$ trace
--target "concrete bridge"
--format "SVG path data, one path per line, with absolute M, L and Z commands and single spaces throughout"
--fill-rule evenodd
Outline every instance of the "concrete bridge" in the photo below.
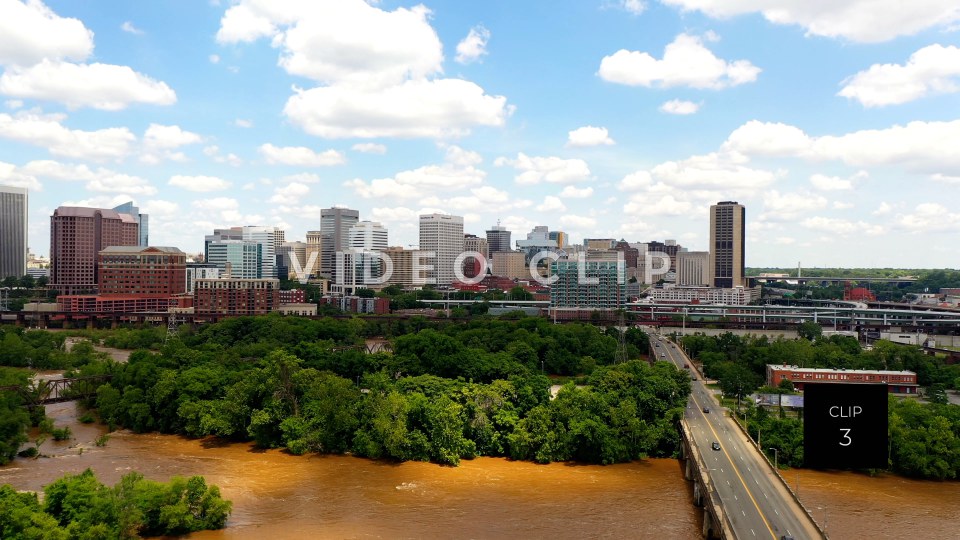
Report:
M 720 499 L 708 475 L 703 473 L 709 469 L 700 452 L 694 443 L 685 421 L 681 421 L 679 427 L 681 439 L 681 449 L 680 458 L 684 466 L 684 478 L 693 483 L 694 505 L 703 508 L 703 520 L 702 533 L 705 538 L 735 538 L 732 526 L 725 518 Z
M 689 369 L 691 374 L 691 396 L 678 427 L 685 475 L 693 483 L 694 503 L 703 508 L 703 533 L 706 538 L 757 539 L 780 540 L 784 537 L 800 539 L 827 538 L 824 533 L 760 450 L 718 404 L 713 395 L 682 350 L 663 336 L 654 336 L 651 340 L 656 358 L 674 363 L 679 369 Z

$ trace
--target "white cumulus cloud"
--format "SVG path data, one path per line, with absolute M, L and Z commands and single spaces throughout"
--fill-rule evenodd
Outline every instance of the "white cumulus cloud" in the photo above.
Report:
M 643 13 L 646 8 L 646 3 L 642 0 L 620 0 L 618 5 L 623 9 L 628 12 L 635 15 L 639 15 Z
M 487 173 L 477 167 L 483 159 L 476 152 L 468 151 L 456 146 L 447 146 L 444 163 L 424 166 L 416 169 L 399 172 L 392 177 L 375 179 L 368 181 L 359 178 L 347 181 L 343 184 L 362 198 L 379 198 L 420 199 L 437 195 L 437 191 L 461 191 L 481 186 Z
M 105 128 L 93 131 L 73 130 L 64 127 L 61 123 L 65 115 L 42 114 L 33 112 L 22 112 L 13 115 L 0 113 L 0 137 L 46 148 L 51 154 L 68 157 L 96 161 L 119 160 L 129 155 L 136 138 L 126 127 L 118 128 Z
M 960 87 L 957 83 L 960 72 L 960 48 L 953 46 L 944 47 L 937 43 L 923 48 L 912 54 L 906 65 L 890 64 L 875 64 L 847 79 L 838 95 L 856 100 L 866 107 L 876 107 L 906 103 L 932 94 L 957 92 Z
M 466 80 L 441 78 L 443 57 L 442 43 L 429 21 L 430 11 L 422 5 L 386 11 L 361 0 L 340 0 L 336 2 L 269 2 L 265 0 L 242 0 L 225 11 L 216 39 L 222 44 L 249 42 L 268 37 L 280 52 L 279 64 L 289 73 L 315 81 L 319 86 L 296 90 L 284 106 L 284 113 L 290 121 L 310 134 L 327 138 L 423 137 L 434 138 L 463 136 L 474 126 L 501 126 L 512 111 L 503 96 L 489 96 L 479 85 Z
M 775 189 L 763 193 L 763 210 L 758 219 L 766 222 L 787 221 L 794 221 L 800 217 L 826 208 L 829 202 L 822 196 L 807 192 L 781 193 Z
M 16 97 L 60 102 L 71 108 L 89 107 L 102 110 L 114 111 L 123 109 L 133 103 L 143 103 L 157 105 L 169 105 L 177 102 L 176 94 L 166 83 L 154 80 L 133 70 L 129 67 L 97 63 L 81 64 L 45 59 L 38 64 L 25 68 L 10 66 L 0 77 L 0 93 Z
M 810 177 L 810 182 L 816 189 L 824 191 L 832 191 L 853 190 L 854 181 L 859 181 L 867 179 L 870 175 L 865 171 L 860 171 L 848 179 L 834 176 L 828 176 L 820 174 L 815 174 Z
M 374 154 L 378 154 L 382 155 L 386 153 L 387 149 L 385 145 L 381 144 L 373 143 L 357 143 L 352 146 L 351 149 L 358 152 L 365 153 Z
M 676 99 L 674 99 L 663 103 L 659 108 L 660 111 L 665 113 L 679 115 L 688 115 L 696 113 L 700 109 L 701 105 L 700 103 Z
M 274 195 L 269 199 L 269 203 L 291 205 L 295 205 L 301 202 L 305 196 L 309 194 L 310 190 L 309 186 L 298 182 L 294 182 L 284 186 L 275 188 Z
M 231 182 L 218 177 L 199 175 L 200 176 L 177 175 L 173 175 L 167 184 L 195 192 L 207 192 L 224 190 L 231 186 Z
M 0 82 L 0 94 L 21 98 L 60 102 L 71 108 L 87 107 L 113 111 L 123 109 L 132 103 L 168 105 L 176 102 L 176 94 L 166 83 L 152 79 L 126 66 L 97 63 L 74 63 L 69 60 L 83 61 L 93 53 L 93 33 L 77 19 L 60 17 L 39 0 L 0 0 L 0 67 L 4 67 Z M 140 32 L 128 22 L 121 26 L 125 31 Z
M 0 161 L 0 185 L 15 187 L 25 188 L 31 191 L 38 191 L 42 190 L 42 186 L 36 177 L 21 169 L 12 164 Z
M 687 34 L 680 34 L 665 49 L 663 58 L 659 60 L 647 53 L 622 49 L 613 54 L 602 59 L 598 75 L 606 81 L 633 86 L 658 87 L 666 88 L 680 86 L 698 88 L 719 89 L 755 81 L 761 70 L 746 60 L 726 61 L 717 57 L 703 45 L 702 38 Z
M 590 180 L 590 171 L 586 162 L 580 159 L 564 159 L 557 157 L 546 157 L 528 156 L 521 152 L 515 160 L 504 157 L 497 158 L 494 163 L 497 166 L 511 166 L 520 171 L 515 177 L 515 181 L 519 184 L 536 184 L 541 182 L 556 183 L 573 183 Z
M 503 126 L 509 113 L 505 97 L 486 95 L 481 87 L 469 81 L 457 79 L 436 79 L 432 80 L 412 80 L 385 88 L 358 88 L 345 85 L 336 85 L 302 90 L 290 97 L 284 108 L 284 114 L 293 122 L 310 134 L 326 138 L 425 137 L 429 138 L 458 137 L 468 134 L 473 126 Z
M 564 188 L 558 196 L 564 198 L 589 198 L 594 192 L 593 187 L 578 188 L 572 185 L 564 186 Z
M 258 151 L 269 164 L 277 164 L 314 167 L 338 165 L 345 163 L 345 156 L 340 152 L 333 149 L 320 152 L 304 147 L 278 147 L 268 143 L 260 146 Z
M 709 16 L 722 19 L 745 14 L 760 13 L 771 23 L 800 26 L 810 35 L 840 38 L 866 43 L 887 41 L 899 36 L 912 35 L 929 28 L 947 27 L 960 21 L 960 10 L 954 0 L 915 0 L 907 4 L 900 0 L 855 0 L 833 1 L 789 0 L 660 0 L 664 4 L 678 7 L 684 11 L 700 11 Z
M 916 233 L 937 232 L 955 232 L 960 224 L 960 213 L 953 212 L 942 204 L 936 203 L 922 203 L 917 205 L 911 213 L 901 214 L 895 218 L 898 225 L 909 231 Z
M 882 129 L 863 130 L 839 135 L 809 136 L 797 127 L 782 124 L 751 121 L 734 130 L 723 145 L 723 149 L 748 155 L 769 156 L 790 156 L 818 160 L 830 160 L 839 161 L 855 167 L 868 167 L 884 165 L 898 165 L 912 171 L 934 174 L 960 174 L 960 155 L 955 150 L 960 144 L 960 120 L 947 121 L 914 121 L 904 125 L 896 125 Z
M 490 37 L 490 32 L 484 26 L 478 26 L 471 29 L 466 37 L 458 43 L 456 49 L 457 53 L 455 59 L 458 63 L 467 64 L 480 60 L 482 56 L 487 54 L 486 47 Z
M 883 234 L 886 230 L 880 225 L 871 224 L 863 221 L 854 221 L 836 218 L 830 218 L 819 216 L 815 216 L 803 220 L 799 223 L 804 227 L 829 234 L 831 236 L 848 236 L 865 234 L 871 236 L 877 236 Z
M 124 21 L 121 25 L 121 30 L 128 33 L 136 35 L 143 35 L 144 31 L 138 28 L 130 21 Z
M 583 147 L 605 145 L 612 145 L 616 142 L 608 135 L 608 130 L 604 127 L 584 126 L 568 132 L 568 139 L 567 146 L 572 147 Z
M 536 210 L 543 212 L 565 212 L 567 209 L 566 205 L 563 203 L 559 197 L 547 195 L 541 204 L 536 207 Z
M 34 64 L 48 58 L 61 58 L 84 59 L 93 52 L 93 33 L 78 19 L 61 17 L 39 1 L 0 0 L 0 12 L 4 14 L 0 19 L 0 64 L 25 66 Z

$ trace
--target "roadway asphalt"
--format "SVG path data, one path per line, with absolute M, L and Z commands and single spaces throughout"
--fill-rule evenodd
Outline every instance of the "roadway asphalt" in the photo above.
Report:
M 651 335 L 652 348 L 658 359 L 672 362 L 681 369 L 689 364 L 691 375 L 697 379 L 692 382 L 692 393 L 685 415 L 692 436 L 709 470 L 705 471 L 722 503 L 723 510 L 733 528 L 737 538 L 781 540 L 784 536 L 799 539 L 823 538 L 819 531 L 783 485 L 754 445 L 726 414 L 682 350 L 667 339 Z M 719 450 L 713 450 L 711 445 L 715 442 L 719 444 Z

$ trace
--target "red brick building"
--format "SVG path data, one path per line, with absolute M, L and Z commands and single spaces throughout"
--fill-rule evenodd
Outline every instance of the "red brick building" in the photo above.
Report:
M 805 382 L 826 383 L 888 383 L 888 392 L 902 394 L 916 394 L 918 386 L 916 373 L 909 371 L 859 370 L 841 370 L 817 368 L 804 368 L 787 365 L 767 365 L 767 384 L 774 387 L 778 386 L 782 380 L 790 380 L 797 391 L 802 391 Z
M 194 301 L 194 310 L 197 315 L 209 314 L 226 315 L 264 315 L 277 309 L 280 303 L 279 298 L 279 280 L 275 278 L 249 279 L 222 278 L 220 279 L 199 279 L 195 280 Z
M 96 292 L 99 280 L 98 264 L 98 253 L 104 249 L 113 246 L 137 246 L 139 242 L 139 225 L 133 216 L 119 213 L 115 210 L 79 207 L 59 207 L 52 213 L 50 227 L 50 276 L 48 288 L 69 295 Z
M 110 246 L 99 252 L 99 291 L 101 295 L 127 294 L 138 295 L 162 295 L 171 296 L 184 293 L 186 286 L 186 256 L 179 248 L 167 247 Z
M 279 300 L 281 304 L 299 304 L 306 303 L 306 291 L 301 289 L 292 289 L 290 290 L 283 290 L 279 291 Z
M 167 312 L 171 306 L 176 306 L 177 302 L 175 298 L 169 295 L 58 295 L 57 302 L 59 311 L 79 313 L 133 313 L 156 312 Z

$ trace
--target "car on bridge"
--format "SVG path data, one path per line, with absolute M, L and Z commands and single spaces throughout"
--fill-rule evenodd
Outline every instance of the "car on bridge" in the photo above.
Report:
M 711 448 L 715 451 L 719 451 L 721 448 L 719 443 L 715 441 L 713 443 L 712 441 Z
M 702 409 L 703 413 L 710 413 L 710 411 L 709 407 L 703 407 Z

